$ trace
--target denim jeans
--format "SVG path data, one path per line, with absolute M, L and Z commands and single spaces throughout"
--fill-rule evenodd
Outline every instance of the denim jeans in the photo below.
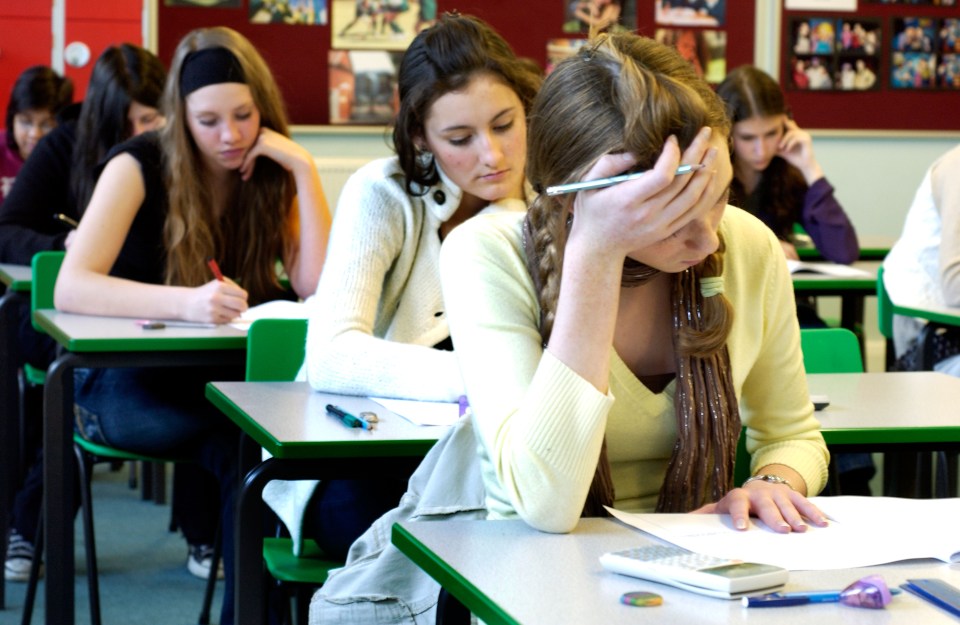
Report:
M 221 625 L 232 625 L 234 606 L 234 530 L 238 477 L 239 430 L 218 410 L 204 398 L 204 387 L 208 380 L 238 379 L 242 374 L 238 371 L 203 368 L 117 368 L 113 369 L 79 369 L 75 371 L 75 410 L 77 430 L 88 440 L 139 453 L 192 460 L 215 477 L 219 485 L 219 502 L 207 500 L 197 504 L 219 507 L 225 578 L 224 602 L 220 620 Z

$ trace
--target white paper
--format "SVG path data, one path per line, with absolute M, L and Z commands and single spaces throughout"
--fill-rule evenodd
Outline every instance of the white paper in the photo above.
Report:
M 455 424 L 460 416 L 459 411 L 460 407 L 458 403 L 433 402 L 371 397 L 370 399 L 417 425 L 426 426 L 447 426 Z
M 309 308 L 305 302 L 297 302 L 285 300 L 275 300 L 266 302 L 250 308 L 230 322 L 230 326 L 246 331 L 255 320 L 266 318 L 277 319 L 309 319 Z
M 711 556 L 777 565 L 790 570 L 826 570 L 869 566 L 917 558 L 934 558 L 949 562 L 960 562 L 960 535 L 956 530 L 960 512 L 960 499 L 914 499 L 840 496 L 836 497 L 815 497 L 810 499 L 832 520 L 826 528 L 811 527 L 804 533 L 777 534 L 757 519 L 747 531 L 733 529 L 729 514 L 635 514 L 609 509 L 613 516 L 626 523 L 686 549 Z
M 869 278 L 873 277 L 871 274 L 861 269 L 845 265 L 828 262 L 810 262 L 787 259 L 788 268 L 791 274 L 802 272 L 808 272 L 839 277 L 864 278 Z

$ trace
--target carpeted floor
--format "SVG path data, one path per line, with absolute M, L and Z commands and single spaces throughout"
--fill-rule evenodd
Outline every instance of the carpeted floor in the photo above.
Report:
M 168 532 L 170 507 L 141 500 L 140 491 L 128 488 L 128 468 L 112 473 L 106 465 L 97 465 L 94 480 L 94 515 L 97 540 L 102 620 L 105 625 L 188 625 L 197 623 L 206 582 L 191 575 L 186 568 L 186 543 L 179 534 Z M 75 600 L 77 625 L 90 624 L 81 522 L 76 521 L 76 569 Z M 26 584 L 6 582 L 6 609 L 0 611 L 0 625 L 16 625 L 21 621 Z M 43 597 L 44 587 L 41 581 L 32 621 L 37 624 L 44 623 Z M 213 605 L 210 622 L 218 623 L 223 583 L 219 582 Z

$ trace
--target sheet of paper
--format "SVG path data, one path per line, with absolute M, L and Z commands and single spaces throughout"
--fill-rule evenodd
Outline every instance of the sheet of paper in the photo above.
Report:
M 868 566 L 916 558 L 936 558 L 948 562 L 960 562 L 960 536 L 955 528 L 960 515 L 960 499 L 911 499 L 841 496 L 837 497 L 815 497 L 811 500 L 832 519 L 826 528 L 811 527 L 804 533 L 777 534 L 756 518 L 747 532 L 733 529 L 729 514 L 633 514 L 609 509 L 615 517 L 626 523 L 686 549 L 713 556 L 771 564 L 792 570 L 824 570 Z
M 800 261 L 787 259 L 788 268 L 791 274 L 808 272 L 838 277 L 863 278 L 870 278 L 871 274 L 861 269 L 845 265 L 828 262 L 820 262 Z
M 447 426 L 455 424 L 459 418 L 459 403 L 433 402 L 371 397 L 370 399 L 417 425 L 426 426 Z
M 231 326 L 245 331 L 255 320 L 264 318 L 283 319 L 309 319 L 309 308 L 305 302 L 296 302 L 284 300 L 275 300 L 266 302 L 250 308 L 230 322 Z

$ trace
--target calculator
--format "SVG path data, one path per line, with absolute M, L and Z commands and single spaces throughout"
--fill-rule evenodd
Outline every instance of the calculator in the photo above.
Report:
M 620 574 L 666 584 L 697 593 L 720 598 L 735 599 L 748 594 L 774 591 L 787 582 L 789 570 L 771 565 L 719 558 L 696 553 L 676 546 L 652 545 L 603 554 L 600 558 L 601 565 L 606 569 Z

